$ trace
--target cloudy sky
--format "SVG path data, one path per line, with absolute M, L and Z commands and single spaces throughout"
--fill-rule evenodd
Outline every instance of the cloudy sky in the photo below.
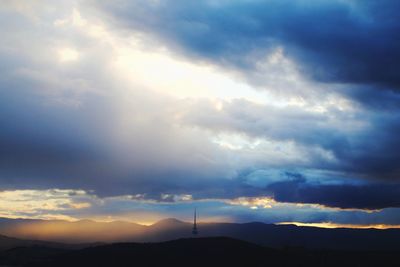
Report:
M 85 0 L 9 0 L 0 2 L 0 217 L 16 218 L 122 220 L 150 223 L 166 216 L 189 220 L 195 205 L 203 221 L 261 221 L 269 223 L 295 222 L 308 224 L 397 226 L 400 222 L 400 23 L 399 1 L 315 0 L 210 0 L 198 1 L 176 0 L 121 0 L 107 1 Z

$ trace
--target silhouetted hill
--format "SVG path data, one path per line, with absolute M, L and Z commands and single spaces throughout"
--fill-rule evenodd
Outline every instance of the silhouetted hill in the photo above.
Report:
M 78 250 L 70 251 L 58 249 L 41 247 L 19 248 L 0 253 L 0 265 L 33 266 L 177 266 L 216 266 L 220 267 L 227 266 L 231 267 L 238 266 L 280 266 L 284 267 L 288 266 L 309 267 L 319 266 L 334 267 L 361 266 L 365 267 L 374 266 L 386 267 L 397 266 L 400 258 L 397 252 L 361 252 L 317 251 L 298 249 L 272 249 L 230 238 L 222 237 L 198 238 L 182 239 L 158 243 L 119 243 L 94 247 Z
M 283 247 L 287 246 L 296 247 L 305 247 L 311 249 L 329 249 L 352 250 L 400 250 L 400 230 L 396 229 L 379 230 L 375 229 L 351 229 L 343 228 L 331 229 L 312 227 L 300 227 L 293 225 L 275 225 L 259 223 L 247 223 L 243 224 L 203 224 L 199 226 L 201 233 L 205 236 L 222 235 L 244 240 L 272 247 Z
M 224 236 L 242 240 L 261 245 L 275 248 L 292 247 L 302 247 L 310 249 L 366 250 L 400 250 L 400 229 L 379 230 L 375 229 L 328 229 L 312 227 L 300 227 L 292 225 L 277 225 L 254 222 L 252 223 L 198 223 L 199 237 L 207 237 Z M 76 222 L 56 221 L 26 220 L 0 219 L 0 234 L 25 239 L 36 239 L 57 242 L 77 243 L 106 242 L 159 242 L 182 238 L 191 238 L 192 224 L 169 218 L 148 226 L 125 222 L 97 222 L 86 220 Z
M 35 265 L 39 266 L 44 265 L 49 262 L 55 257 L 66 253 L 71 251 L 71 249 L 50 247 L 38 245 L 34 245 L 27 247 L 18 247 L 14 248 L 4 251 L 0 252 L 0 266 L 28 266 Z
M 384 230 L 372 229 L 351 229 L 345 228 L 331 229 L 312 227 L 300 227 L 293 225 L 277 225 L 254 222 L 241 224 L 235 223 L 198 223 L 199 237 L 225 236 L 250 242 L 265 246 L 277 248 L 288 247 L 304 247 L 310 249 L 328 249 L 351 250 L 400 250 L 400 229 L 388 229 Z M 178 221 L 175 225 L 170 220 L 166 229 L 157 224 L 147 227 L 143 235 L 134 241 L 160 242 L 178 238 L 186 238 L 191 237 L 191 230 L 192 224 Z
M 2 235 L 0 235 L 0 251 L 3 251 L 18 247 L 46 247 L 50 248 L 67 249 L 81 249 L 89 246 L 93 246 L 97 244 L 91 243 L 93 244 L 68 244 L 52 242 L 43 241 L 35 240 L 29 240 L 19 239 Z
M 259 256 L 265 249 L 255 245 L 245 242 L 228 238 L 205 238 L 203 239 L 183 239 L 161 243 L 149 243 L 145 244 L 129 243 L 116 244 L 91 248 L 66 254 L 61 256 L 50 263 L 59 266 L 74 266 L 77 264 L 103 266 L 122 266 L 127 265 L 152 266 L 234 266 L 231 264 L 240 264 L 240 266 L 245 266 L 249 264 L 255 264 Z
M 25 246 L 42 245 L 49 244 L 49 242 L 41 241 L 22 240 L 20 239 L 0 235 L 0 251 L 3 250 L 5 250 L 16 247 Z

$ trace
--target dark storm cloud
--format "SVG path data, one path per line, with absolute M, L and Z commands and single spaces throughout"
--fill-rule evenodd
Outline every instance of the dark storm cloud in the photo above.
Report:
M 400 65 L 400 20 L 397 13 L 400 8 L 400 2 L 387 0 L 377 1 L 259 1 L 166 1 L 134 1 L 104 2 L 98 3 L 103 12 L 121 25 L 155 35 L 171 46 L 178 47 L 188 53 L 226 65 L 232 64 L 246 72 L 253 71 L 261 53 L 279 46 L 284 47 L 288 57 L 295 60 L 304 74 L 321 81 L 338 83 L 376 84 L 384 88 L 400 88 L 400 78 L 398 72 Z
M 395 207 L 400 207 L 400 201 L 398 197 L 400 193 L 400 184 L 377 184 L 349 185 L 340 184 L 324 185 L 312 184 L 308 183 L 304 177 L 299 176 L 291 181 L 280 182 L 272 184 L 267 187 L 267 190 L 272 193 L 275 200 L 281 202 L 283 202 L 317 204 L 323 205 L 328 207 L 332 207 L 344 209 L 359 209 L 374 210 Z
M 351 98 L 356 99 L 367 109 L 377 112 L 377 113 L 382 112 L 394 113 L 399 111 L 400 107 L 400 94 L 395 90 L 377 90 L 376 86 L 372 85 L 367 85 L 353 86 L 347 85 L 339 91 Z
M 368 130 L 364 131 L 352 137 L 351 145 L 341 156 L 342 166 L 342 170 L 352 172 L 358 173 L 366 177 L 384 180 L 400 180 L 400 168 L 398 163 L 400 158 L 400 153 L 398 149 L 396 149 L 400 144 L 400 140 L 398 134 L 397 134 L 400 129 L 400 114 L 393 112 L 389 112 L 387 113 L 375 113 L 369 114 L 369 123 L 373 126 Z

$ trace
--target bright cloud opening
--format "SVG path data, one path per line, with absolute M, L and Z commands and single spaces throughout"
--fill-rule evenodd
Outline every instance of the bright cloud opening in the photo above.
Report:
M 58 51 L 59 57 L 59 61 L 63 63 L 67 62 L 71 62 L 76 61 L 79 59 L 79 52 L 76 50 L 72 48 L 63 48 Z

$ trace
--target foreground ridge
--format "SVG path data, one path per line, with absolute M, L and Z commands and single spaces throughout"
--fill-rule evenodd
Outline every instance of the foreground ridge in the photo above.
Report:
M 164 266 L 188 266 L 188 262 L 193 266 L 306 266 L 310 267 L 317 266 L 396 266 L 400 257 L 398 252 L 364 252 L 332 251 L 326 250 L 322 251 L 308 250 L 301 248 L 290 248 L 274 249 L 227 237 L 211 237 L 207 238 L 187 238 L 155 243 L 119 243 L 94 246 L 78 250 L 49 248 L 43 246 L 21 247 L 5 251 L 0 253 L 0 265 L 21 266 Z

